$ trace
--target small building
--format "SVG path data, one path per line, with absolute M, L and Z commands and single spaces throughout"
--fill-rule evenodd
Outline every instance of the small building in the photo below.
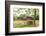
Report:
M 27 18 L 23 18 L 23 20 L 32 20 L 32 17 L 25 17 Z

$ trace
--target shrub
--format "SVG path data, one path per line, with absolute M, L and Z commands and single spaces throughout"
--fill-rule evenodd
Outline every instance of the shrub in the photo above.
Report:
M 32 21 L 28 21 L 27 23 L 28 25 L 32 25 L 34 23 Z

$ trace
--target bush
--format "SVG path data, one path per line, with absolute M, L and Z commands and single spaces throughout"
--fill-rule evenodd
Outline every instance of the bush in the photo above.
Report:
M 34 23 L 32 21 L 28 21 L 27 23 L 28 25 L 32 25 Z
M 13 18 L 14 22 L 15 20 L 15 15 Z

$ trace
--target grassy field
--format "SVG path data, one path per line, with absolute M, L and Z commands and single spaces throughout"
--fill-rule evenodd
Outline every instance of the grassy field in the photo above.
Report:
M 18 20 L 17 20 L 13 22 L 14 26 L 13 24 L 14 28 L 18 28 L 29 27 L 34 27 L 34 23 L 33 20 Z M 39 20 L 36 20 L 35 23 L 36 26 L 38 26 L 39 22 Z M 29 24 L 28 22 L 30 21 L 32 23 Z

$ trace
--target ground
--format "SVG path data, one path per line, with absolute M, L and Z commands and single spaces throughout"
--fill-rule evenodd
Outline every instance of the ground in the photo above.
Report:
M 34 23 L 33 20 L 18 20 L 17 20 L 13 22 L 14 26 L 13 24 L 14 28 L 18 28 L 29 27 L 34 27 Z M 35 27 L 39 25 L 39 20 L 36 20 L 35 23 L 36 26 Z M 28 22 L 30 21 L 31 22 L 32 21 L 32 23 L 29 24 Z

